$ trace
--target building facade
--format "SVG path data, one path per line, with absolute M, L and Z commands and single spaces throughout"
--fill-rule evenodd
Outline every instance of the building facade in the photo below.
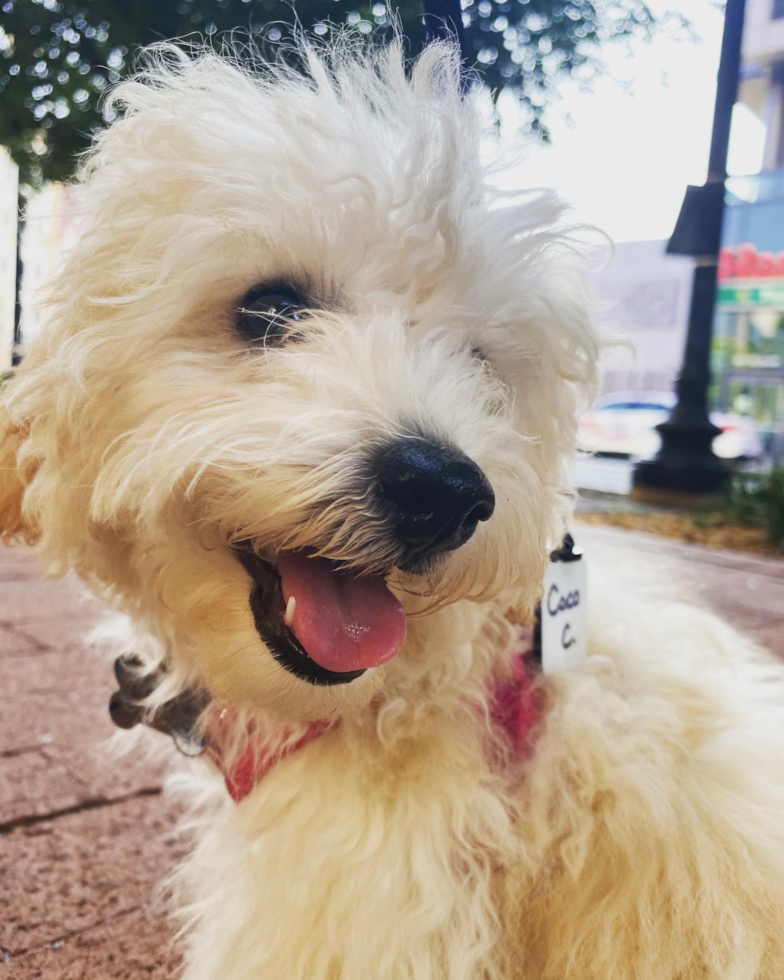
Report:
M 629 345 L 610 348 L 603 360 L 602 388 L 605 393 L 624 391 L 671 391 L 681 363 L 685 340 L 693 272 L 693 259 L 666 255 L 666 240 L 618 243 L 609 264 L 596 275 L 595 284 L 600 318 L 606 329 Z
M 763 171 L 772 171 L 784 167 L 784 0 L 747 0 L 743 44 L 743 60 L 739 99 L 764 122 L 766 135 L 763 165 Z
M 770 451 L 778 456 L 784 452 L 784 0 L 747 0 L 746 19 L 743 42 L 743 63 L 739 99 L 764 123 L 765 135 L 762 172 L 728 180 L 713 348 L 713 403 L 719 410 L 740 412 L 754 418 Z

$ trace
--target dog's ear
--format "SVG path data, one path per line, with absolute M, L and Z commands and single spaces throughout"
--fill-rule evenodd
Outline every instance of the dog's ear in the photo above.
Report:
M 28 537 L 29 530 L 26 526 L 22 516 L 22 499 L 24 487 L 18 464 L 18 452 L 24 437 L 23 431 L 12 423 L 7 410 L 0 400 L 0 539 L 6 543 Z

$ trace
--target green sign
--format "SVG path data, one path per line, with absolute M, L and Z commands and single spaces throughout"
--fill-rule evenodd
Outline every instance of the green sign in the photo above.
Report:
M 717 301 L 720 306 L 727 306 L 747 308 L 769 307 L 784 308 L 784 280 L 763 281 L 757 280 L 745 283 L 741 281 L 721 283 L 718 288 Z

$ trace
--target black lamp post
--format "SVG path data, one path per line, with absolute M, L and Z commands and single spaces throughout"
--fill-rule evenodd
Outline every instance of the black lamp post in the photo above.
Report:
M 642 497 L 661 490 L 666 493 L 709 494 L 720 490 L 729 478 L 730 470 L 712 451 L 712 441 L 721 431 L 709 421 L 707 395 L 710 382 L 710 358 L 724 202 L 727 156 L 732 113 L 737 95 L 745 0 L 727 0 L 716 97 L 707 182 L 703 187 L 689 187 L 672 237 L 667 248 L 668 254 L 683 254 L 695 257 L 696 264 L 683 365 L 676 384 L 677 402 L 668 420 L 657 426 L 662 438 L 661 446 L 654 458 L 638 462 L 633 473 L 634 491 Z

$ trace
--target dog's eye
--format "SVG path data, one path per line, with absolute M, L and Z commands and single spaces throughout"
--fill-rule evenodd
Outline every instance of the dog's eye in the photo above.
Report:
M 306 301 L 292 287 L 286 286 L 255 287 L 244 298 L 237 310 L 237 326 L 240 333 L 248 340 L 268 346 L 279 346 L 286 341 L 300 339 L 301 335 L 291 329 L 291 324 L 303 320 L 306 316 Z
M 487 355 L 481 348 L 477 347 L 473 347 L 471 350 L 472 357 L 481 362 L 488 362 L 489 360 Z

